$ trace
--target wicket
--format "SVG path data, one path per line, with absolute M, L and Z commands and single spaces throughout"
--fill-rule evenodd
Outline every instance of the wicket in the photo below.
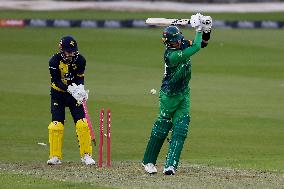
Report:
M 110 167 L 111 163 L 110 164 L 111 158 L 111 154 L 110 156 L 111 150 L 111 134 L 110 130 L 111 124 L 111 112 L 109 108 L 107 111 L 106 119 L 107 117 L 106 124 L 106 135 L 104 133 L 104 116 L 105 112 L 103 108 L 102 108 L 100 112 L 100 138 L 99 142 L 98 163 L 98 167 L 102 167 L 103 155 L 103 146 L 104 136 L 106 136 L 106 155 L 107 156 L 106 165 L 108 167 Z

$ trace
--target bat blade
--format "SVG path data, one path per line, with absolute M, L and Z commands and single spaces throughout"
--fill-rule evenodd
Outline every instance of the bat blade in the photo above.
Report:
M 145 22 L 145 23 L 149 25 L 162 26 L 179 25 L 185 25 L 190 24 L 190 19 L 177 19 L 161 18 L 147 18 Z
M 84 99 L 83 103 L 83 107 L 85 115 L 85 117 L 87 120 L 88 125 L 90 133 L 91 139 L 96 147 L 96 141 L 93 128 L 92 125 L 88 112 L 86 101 Z

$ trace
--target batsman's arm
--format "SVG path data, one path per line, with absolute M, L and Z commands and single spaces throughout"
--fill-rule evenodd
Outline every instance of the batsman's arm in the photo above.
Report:
M 202 33 L 200 32 L 196 32 L 194 41 L 193 42 L 191 46 L 183 50 L 184 59 L 186 59 L 193 55 L 201 49 L 201 47 Z
M 201 49 L 201 43 L 202 37 L 201 39 L 202 33 L 203 32 L 196 32 L 195 38 L 191 46 L 182 50 L 175 51 L 171 54 L 169 58 L 170 62 L 181 62 L 189 58 Z
M 51 77 L 51 82 L 52 88 L 53 88 L 60 91 L 66 92 L 68 87 L 68 86 L 61 81 L 61 78 L 59 69 L 58 65 L 54 59 L 53 57 L 49 62 L 49 69 Z
M 192 46 L 190 46 L 184 50 L 183 51 L 179 51 L 180 55 L 179 53 L 177 57 L 173 57 L 171 58 L 176 58 L 169 61 L 184 62 L 184 60 L 190 58 L 190 56 L 191 56 L 200 50 L 201 46 L 201 32 L 196 32 L 196 35 L 194 41 L 193 40 Z M 182 64 L 178 64 L 177 67 L 176 71 L 172 77 L 173 78 L 169 81 L 172 83 L 174 83 L 182 78 L 186 78 L 186 77 L 190 71 L 190 64 L 188 63 L 184 63 Z M 174 55 L 172 56 L 177 56 L 175 55 Z M 177 50 L 176 52 L 178 52 Z
M 201 48 L 205 48 L 208 44 L 209 38 L 210 40 L 211 31 L 210 31 L 207 33 L 203 32 L 202 37 Z

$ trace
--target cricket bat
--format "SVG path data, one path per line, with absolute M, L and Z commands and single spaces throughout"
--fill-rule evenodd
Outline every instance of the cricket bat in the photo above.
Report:
M 85 100 L 83 100 L 83 107 L 85 115 L 85 117 L 87 120 L 88 125 L 90 133 L 91 139 L 96 147 L 96 142 L 94 132 L 90 118 L 88 112 L 87 105 Z
M 179 25 L 185 25 L 190 24 L 190 19 L 176 19 L 160 18 L 147 18 L 145 23 L 149 25 L 162 26 Z

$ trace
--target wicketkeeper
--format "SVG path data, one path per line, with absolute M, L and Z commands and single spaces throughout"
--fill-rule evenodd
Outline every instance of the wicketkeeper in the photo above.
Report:
M 166 175 L 174 175 L 177 169 L 184 143 L 188 133 L 190 120 L 190 93 L 189 82 L 191 78 L 191 61 L 190 57 L 196 53 L 202 48 L 206 47 L 210 38 L 210 34 L 212 25 L 212 20 L 210 16 L 204 16 L 199 13 L 191 16 L 191 25 L 196 29 L 195 39 L 192 41 L 183 39 L 184 37 L 178 27 L 174 26 L 168 26 L 163 33 L 163 41 L 166 47 L 164 58 L 165 71 L 161 87 L 159 104 L 160 104 L 158 117 L 153 126 L 150 138 L 147 145 L 143 160 L 143 164 L 146 172 L 150 174 L 158 173 L 155 166 L 158 155 L 163 144 L 170 130 L 172 130 L 172 133 L 163 172 Z
M 91 139 L 82 104 L 83 100 L 88 100 L 88 91 L 84 89 L 84 74 L 86 63 L 86 59 L 79 53 L 76 40 L 70 36 L 65 36 L 60 40 L 59 47 L 60 52 L 53 55 L 49 61 L 49 67 L 51 78 L 51 106 L 52 122 L 48 125 L 49 135 L 50 152 L 49 156 L 50 158 L 46 164 L 53 165 L 61 164 L 62 156 L 62 140 L 64 128 L 65 114 L 65 107 L 69 107 L 72 116 L 75 124 L 76 130 L 80 151 L 81 161 L 87 165 L 93 165 L 95 162 L 92 157 L 92 152 Z

